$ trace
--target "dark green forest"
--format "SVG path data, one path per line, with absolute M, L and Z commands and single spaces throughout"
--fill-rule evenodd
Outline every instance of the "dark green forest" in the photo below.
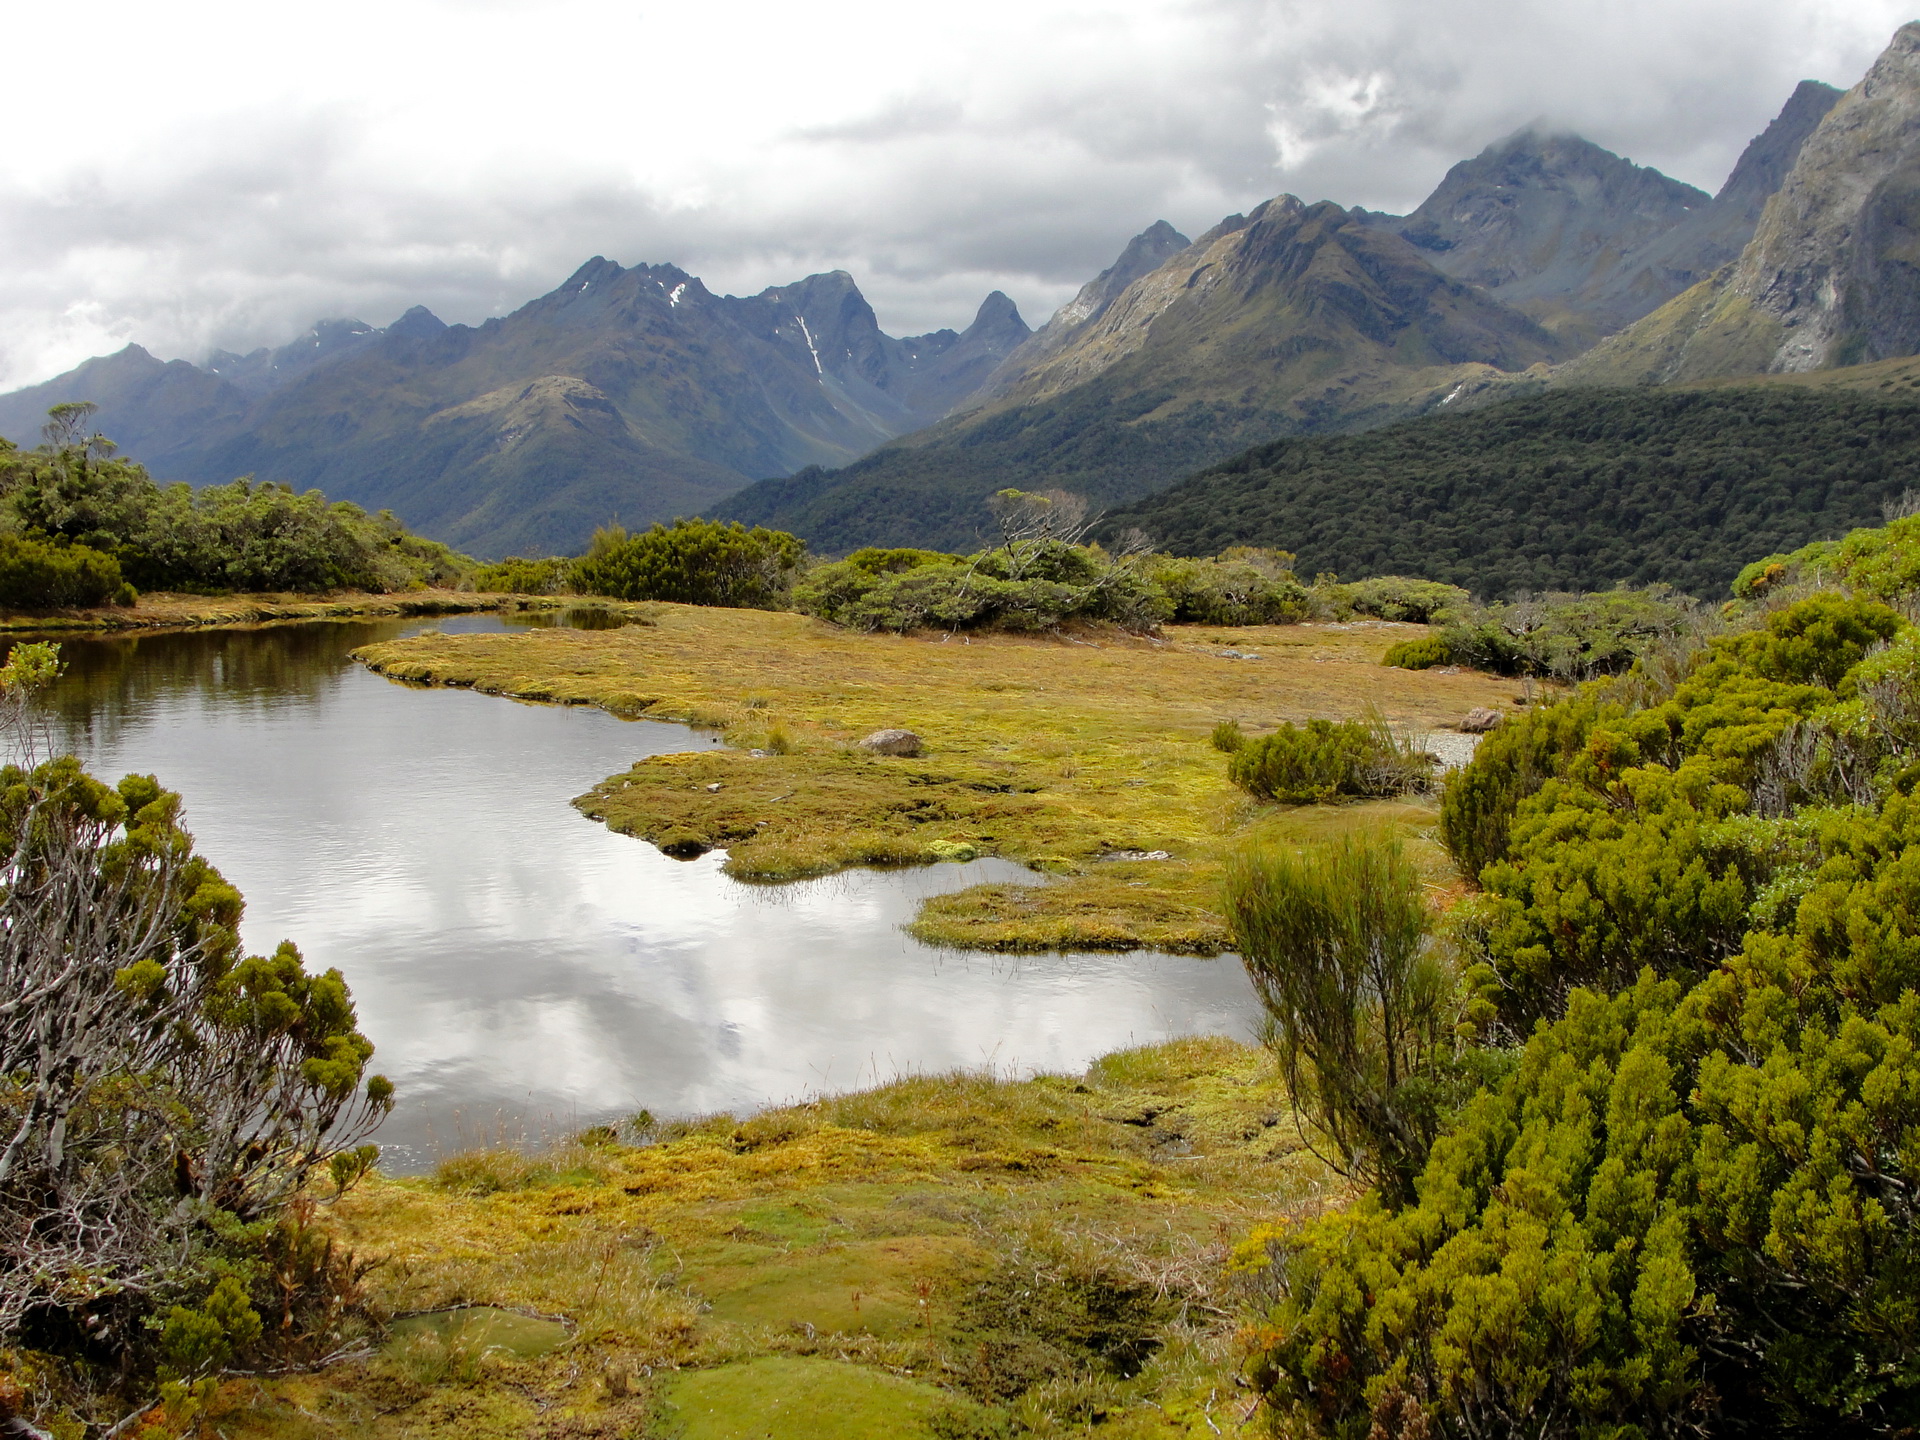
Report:
M 1164 419 L 1141 420 L 1174 396 L 1170 390 L 1116 396 L 1097 380 L 1055 400 L 1019 407 L 964 428 L 942 425 L 915 437 L 917 443 L 895 443 L 837 470 L 809 467 L 789 477 L 760 481 L 713 507 L 715 516 L 795 532 L 818 553 L 841 554 L 869 546 L 972 551 L 987 537 L 984 502 L 1001 488 L 1070 490 L 1100 505 L 1124 504 L 1172 483 L 1185 474 L 1273 432 L 1272 413 L 1252 407 L 1193 404 Z
M 1506 401 L 1477 411 L 1432 416 L 1359 435 L 1286 439 L 1261 446 L 1109 516 L 1104 532 L 1142 528 L 1162 550 L 1204 556 L 1241 543 L 1293 550 L 1302 574 L 1406 574 L 1452 583 L 1487 597 L 1539 590 L 1592 590 L 1662 581 L 1699 596 L 1720 596 L 1751 557 L 1787 550 L 1881 520 L 1884 505 L 1920 483 L 1920 403 L 1839 391 L 1756 387 L 1703 390 L 1571 390 Z

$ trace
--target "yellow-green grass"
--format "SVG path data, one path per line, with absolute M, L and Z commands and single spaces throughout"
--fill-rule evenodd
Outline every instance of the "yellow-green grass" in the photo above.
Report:
M 1230 1248 L 1253 1227 L 1342 1202 L 1347 1191 L 1303 1146 L 1268 1054 L 1228 1040 L 1193 1039 L 1107 1056 L 1082 1075 L 1006 1081 L 975 1073 L 922 1078 L 740 1119 L 694 1121 L 653 1146 L 573 1145 L 545 1157 L 488 1152 L 456 1159 L 431 1178 L 370 1181 L 332 1207 L 331 1230 L 374 1268 L 367 1283 L 376 1314 L 397 1315 L 459 1304 L 492 1305 L 563 1320 L 572 1338 L 536 1360 L 460 1347 L 423 1330 L 314 1375 L 229 1382 L 205 1423 L 230 1440 L 443 1436 L 895 1437 L 1089 1433 L 1166 1439 L 1208 1435 L 1244 1418 L 1234 1334 L 1252 1292 L 1227 1269 Z
M 720 727 L 735 749 L 646 758 L 576 802 L 612 827 L 682 853 L 726 846 L 728 872 L 746 880 L 784 880 L 854 866 L 1003 855 L 1060 878 L 1025 893 L 994 885 L 939 899 L 915 924 L 927 940 L 984 949 L 1159 948 L 1211 954 L 1227 944 L 1213 898 L 1220 856 L 1253 825 L 1300 823 L 1249 801 L 1226 781 L 1227 757 L 1209 743 L 1215 723 L 1231 718 L 1255 735 L 1287 721 L 1355 716 L 1372 707 L 1408 731 L 1448 728 L 1475 706 L 1510 706 L 1513 683 L 1481 674 L 1388 669 L 1378 664 L 1387 647 L 1424 627 L 1384 624 L 1171 628 L 1158 640 L 1096 631 L 1073 637 L 859 635 L 791 614 L 661 605 L 646 608 L 652 625 L 612 631 L 430 636 L 366 646 L 355 655 L 387 676 Z M 1419 833 L 1431 813 L 1405 806 L 1336 808 L 1305 823 L 1305 832 L 1385 822 Z M 855 744 L 870 731 L 909 727 L 927 746 L 920 758 L 873 757 Z M 1113 862 L 1101 856 L 1165 850 L 1171 860 Z M 1222 658 L 1229 649 L 1260 659 Z
M 0 631 L 182 629 L 314 620 L 438 615 L 494 611 L 547 611 L 581 607 L 603 608 L 626 614 L 636 613 L 636 607 L 620 602 L 572 596 L 525 596 L 425 588 L 387 594 L 343 593 L 320 597 L 295 593 L 245 594 L 213 596 L 161 593 L 142 594 L 132 607 L 108 606 L 46 611 L 0 611 Z

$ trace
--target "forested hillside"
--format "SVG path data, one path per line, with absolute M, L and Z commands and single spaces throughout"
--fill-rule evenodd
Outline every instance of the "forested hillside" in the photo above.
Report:
M 1206 556 L 1240 543 L 1295 551 L 1301 574 L 1412 574 L 1495 596 L 1530 589 L 1594 590 L 1616 584 L 1664 581 L 1696 595 L 1719 596 L 1746 561 L 1880 520 L 1883 505 L 1920 484 L 1920 401 L 1846 391 L 1758 387 L 1703 390 L 1568 391 L 1515 399 L 1474 411 L 1423 418 L 1357 436 L 1286 439 L 1248 452 L 1109 517 L 1107 533 L 1142 528 L 1162 550 Z

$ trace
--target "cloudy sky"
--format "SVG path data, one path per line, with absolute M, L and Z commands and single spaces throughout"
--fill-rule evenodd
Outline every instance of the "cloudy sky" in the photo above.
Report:
M 964 324 L 988 289 L 1006 289 L 1036 325 L 1146 224 L 1163 216 L 1189 233 L 1281 191 L 1398 211 L 1414 205 L 1452 162 L 1532 120 L 1564 127 L 1710 190 L 1802 77 L 1852 85 L 1910 11 L 1893 0 L 1040 0 L 621 3 L 609 0 L 355 0 L 264 7 L 255 0 L 102 1 L 76 16 L 49 5 L 9 16 L 9 122 L 0 133 L 0 389 L 33 382 L 133 340 L 169 359 L 285 342 L 321 315 L 354 315 L 382 325 L 416 302 L 452 321 L 478 322 L 550 289 L 587 257 L 677 263 L 736 294 L 836 266 L 852 271 L 893 334 Z

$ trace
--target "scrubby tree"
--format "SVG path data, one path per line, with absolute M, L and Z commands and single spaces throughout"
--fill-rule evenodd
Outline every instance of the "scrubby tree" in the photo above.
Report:
M 291 943 L 262 958 L 240 950 L 241 897 L 195 849 L 180 822 L 181 800 L 146 775 L 109 785 L 87 774 L 71 755 L 0 767 L 0 1331 L 68 1335 L 125 1348 L 141 1344 L 140 1322 L 164 1302 L 190 1300 L 213 1282 L 213 1260 L 232 1248 L 232 1227 L 270 1219 L 333 1154 L 360 1141 L 391 1106 L 391 1085 L 366 1071 L 373 1047 L 357 1030 L 354 1009 L 340 972 L 309 973 Z M 21 721 L 29 689 L 52 678 L 50 647 L 18 647 L 0 676 L 6 719 Z
M 1268 1035 L 1295 1103 L 1332 1144 L 1332 1161 L 1342 1172 L 1376 1186 L 1395 1203 L 1405 1203 L 1457 1089 L 1456 985 L 1431 942 L 1429 913 L 1418 872 L 1397 839 L 1350 837 L 1303 852 L 1268 844 L 1243 851 L 1228 866 L 1224 897 L 1230 928 L 1268 1017 Z

